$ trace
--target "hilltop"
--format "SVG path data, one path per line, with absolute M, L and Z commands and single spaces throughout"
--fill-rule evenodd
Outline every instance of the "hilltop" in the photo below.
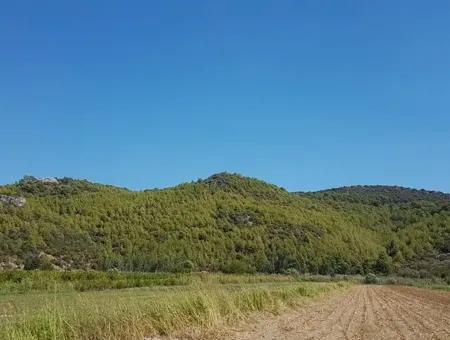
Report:
M 325 274 L 344 273 L 352 274 L 373 271 L 381 273 L 396 273 L 409 276 L 450 275 L 450 194 L 390 186 L 354 186 L 307 193 L 290 193 L 281 188 L 257 179 L 229 173 L 220 173 L 195 182 L 181 184 L 172 188 L 148 190 L 136 192 L 121 188 L 68 178 L 39 178 L 27 176 L 16 183 L 0 187 L 0 194 L 12 198 L 23 198 L 27 202 L 22 205 L 0 203 L 0 266 L 4 268 L 73 268 L 114 269 L 140 271 L 175 271 L 198 270 L 234 272 L 283 272 L 287 270 Z

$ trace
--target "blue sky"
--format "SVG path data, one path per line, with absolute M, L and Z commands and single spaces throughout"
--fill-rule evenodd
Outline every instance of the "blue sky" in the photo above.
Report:
M 394 184 L 450 192 L 450 1 L 194 1 L 5 1 L 0 12 L 0 124 L 2 139 L 0 146 L 0 183 L 13 182 L 25 174 L 40 176 L 69 176 L 138 189 L 169 186 L 226 170 L 260 178 L 292 190 L 312 190 L 355 184 Z

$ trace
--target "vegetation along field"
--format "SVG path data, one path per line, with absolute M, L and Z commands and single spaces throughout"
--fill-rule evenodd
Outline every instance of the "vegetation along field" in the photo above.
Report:
M 146 339 L 171 338 L 294 339 L 376 339 L 380 334 L 387 339 L 447 339 L 449 335 L 450 229 L 450 194 L 387 186 L 356 186 L 304 193 L 293 193 L 256 179 L 228 173 L 220 173 L 204 179 L 170 188 L 136 191 L 67 178 L 39 179 L 28 175 L 16 183 L 0 187 L 0 339 Z M 436 288 L 440 290 L 408 287 L 404 285 Z M 360 285 L 374 283 L 391 285 Z

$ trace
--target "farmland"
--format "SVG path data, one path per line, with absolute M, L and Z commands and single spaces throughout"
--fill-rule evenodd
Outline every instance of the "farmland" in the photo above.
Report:
M 327 298 L 295 311 L 291 310 L 275 317 L 261 317 L 248 320 L 230 334 L 228 338 L 235 340 L 266 339 L 325 339 L 329 340 L 344 339 L 448 339 L 450 335 L 450 293 L 446 292 L 400 286 L 358 285 Z
M 362 285 L 368 279 L 358 276 L 329 276 L 262 274 L 97 272 L 71 271 L 65 272 L 45 271 L 12 271 L 0 273 L 0 338 L 13 340 L 22 339 L 57 340 L 94 339 L 228 339 L 240 340 L 261 339 L 378 339 L 381 333 L 383 339 L 446 339 L 449 334 L 450 297 L 449 286 L 442 281 L 412 280 L 401 278 L 377 278 L 377 285 Z
M 35 284 L 33 289 L 33 282 L 41 280 L 38 273 L 33 277 L 27 277 L 29 290 L 15 290 L 13 282 L 8 286 L 3 284 L 3 293 L 0 297 L 0 339 L 20 339 L 139 339 L 150 338 L 157 335 L 201 338 L 218 336 L 230 323 L 244 318 L 254 312 L 265 312 L 276 313 L 282 310 L 300 305 L 306 300 L 348 287 L 349 282 L 305 282 L 291 276 L 281 275 L 235 275 L 213 274 L 185 274 L 176 276 L 169 274 L 154 274 L 153 285 L 149 279 L 153 274 L 141 274 L 148 278 L 147 287 L 98 290 L 98 286 L 86 291 L 87 283 L 80 292 L 80 279 L 76 285 L 58 283 L 54 279 L 54 292 L 51 291 L 51 284 L 43 285 Z M 90 279 L 98 282 L 102 273 L 97 273 L 98 277 Z

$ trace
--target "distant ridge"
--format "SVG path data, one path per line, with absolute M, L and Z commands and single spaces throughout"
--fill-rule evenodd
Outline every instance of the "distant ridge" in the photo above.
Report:
M 341 198 L 353 199 L 365 201 L 370 200 L 377 200 L 382 201 L 385 203 L 389 202 L 394 203 L 403 203 L 421 200 L 429 200 L 446 202 L 450 201 L 450 194 L 437 191 L 430 191 L 422 189 L 417 189 L 398 186 L 374 185 L 357 185 L 353 186 L 348 186 L 323 190 L 315 192 L 317 195 L 334 193 L 341 194 Z

